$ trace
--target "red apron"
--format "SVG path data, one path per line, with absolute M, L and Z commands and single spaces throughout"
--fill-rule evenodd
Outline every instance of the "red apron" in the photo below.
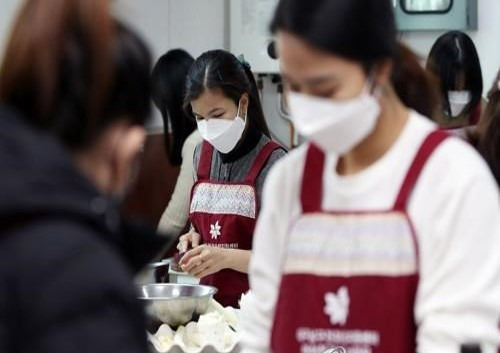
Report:
M 254 229 L 258 212 L 257 196 L 255 188 L 255 182 L 273 151 L 281 147 L 274 142 L 270 141 L 262 149 L 255 159 L 253 164 L 243 182 L 219 182 L 210 180 L 213 151 L 213 146 L 206 142 L 203 143 L 200 162 L 198 168 L 198 180 L 193 187 L 191 195 L 190 218 L 191 223 L 195 229 L 201 236 L 204 244 L 212 246 L 233 249 L 251 250 Z M 224 306 L 238 307 L 238 302 L 242 294 L 247 292 L 249 288 L 248 278 L 247 274 L 229 269 L 225 269 L 201 279 L 201 283 L 219 288 L 214 298 Z
M 291 226 L 287 246 L 280 289 L 272 332 L 271 345 L 273 353 L 322 353 L 335 347 L 344 347 L 348 352 L 379 353 L 406 353 L 415 352 L 416 342 L 416 326 L 414 318 L 414 304 L 418 282 L 418 252 L 417 239 L 406 209 L 408 199 L 428 158 L 436 148 L 448 135 L 439 131 L 432 133 L 426 138 L 408 172 L 392 210 L 353 212 L 329 212 L 322 210 L 322 180 L 325 156 L 316 146 L 309 147 L 303 176 L 301 198 L 303 213 Z

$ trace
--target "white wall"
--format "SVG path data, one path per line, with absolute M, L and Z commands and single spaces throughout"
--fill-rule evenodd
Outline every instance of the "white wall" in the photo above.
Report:
M 0 62 L 1 62 L 8 37 L 12 26 L 15 19 L 16 14 L 19 8 L 20 0 L 0 0 Z
M 156 58 L 170 49 L 177 48 L 183 48 L 196 57 L 206 50 L 226 47 L 226 15 L 225 0 L 115 0 L 115 7 L 120 17 L 135 28 L 139 30 L 150 46 Z

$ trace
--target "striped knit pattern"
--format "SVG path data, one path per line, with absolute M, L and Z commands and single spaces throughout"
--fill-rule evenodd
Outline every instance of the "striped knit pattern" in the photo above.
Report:
M 410 224 L 406 216 L 401 213 L 391 212 L 389 213 L 352 214 L 305 214 L 296 222 L 291 231 L 284 270 L 285 274 L 300 274 L 307 273 L 322 276 L 354 276 L 373 275 L 396 276 L 413 274 L 417 272 L 417 257 Z
M 190 211 L 192 213 L 202 213 L 215 214 L 234 215 L 252 218 L 256 218 L 256 199 L 254 186 L 240 184 L 225 184 L 199 183 L 194 188 Z

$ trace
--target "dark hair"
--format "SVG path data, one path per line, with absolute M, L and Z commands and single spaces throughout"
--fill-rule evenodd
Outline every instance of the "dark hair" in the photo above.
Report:
M 90 145 L 108 125 L 119 119 L 126 119 L 129 123 L 143 125 L 150 112 L 149 76 L 150 72 L 150 56 L 145 44 L 135 33 L 110 17 L 108 1 L 95 0 L 33 0 L 25 3 L 10 38 L 0 76 L 0 99 L 17 110 L 30 125 L 51 132 L 67 147 L 73 150 L 80 150 Z
M 199 97 L 206 89 L 213 90 L 219 89 L 237 105 L 245 92 L 249 97 L 248 117 L 251 123 L 265 135 L 270 136 L 269 130 L 264 115 L 259 96 L 257 85 L 253 74 L 248 64 L 240 62 L 233 54 L 223 50 L 213 50 L 203 53 L 200 57 L 196 59 L 189 72 L 186 87 L 185 108 L 189 107 L 189 103 Z
M 152 99 L 156 106 L 160 110 L 163 119 L 166 150 L 167 155 L 172 165 L 180 165 L 182 161 L 182 148 L 186 139 L 196 128 L 196 123 L 191 114 L 187 114 L 183 108 L 183 103 L 185 91 L 185 85 L 186 79 L 189 69 L 194 61 L 193 57 L 185 51 L 181 49 L 175 49 L 169 51 L 160 58 L 153 69 L 152 78 Z M 173 138 L 173 144 L 170 143 L 169 131 L 168 126 L 171 126 Z
M 280 0 L 271 25 L 271 32 L 276 33 L 279 29 L 288 32 L 301 38 L 310 44 L 324 51 L 335 54 L 348 59 L 360 62 L 368 73 L 380 61 L 388 58 L 393 60 L 394 66 L 392 77 L 392 82 L 399 97 L 405 105 L 428 117 L 432 116 L 437 108 L 436 90 L 431 76 L 426 73 L 411 50 L 396 41 L 396 29 L 391 0 L 315 0 L 311 1 L 297 0 Z
M 464 113 L 469 114 L 473 113 L 480 102 L 483 89 L 483 82 L 480 62 L 476 48 L 471 38 L 465 33 L 458 31 L 450 31 L 439 37 L 431 49 L 427 63 L 427 69 L 435 75 L 440 81 L 440 87 L 444 112 L 451 116 L 451 110 L 448 95 L 448 91 L 456 90 L 459 85 L 460 76 L 463 75 L 464 83 L 464 89 L 470 91 L 472 97 L 471 102 L 464 108 Z
M 490 166 L 499 186 L 500 184 L 500 70 L 488 95 L 488 103 L 482 119 L 479 124 L 475 138 L 472 142 L 475 142 L 478 150 Z

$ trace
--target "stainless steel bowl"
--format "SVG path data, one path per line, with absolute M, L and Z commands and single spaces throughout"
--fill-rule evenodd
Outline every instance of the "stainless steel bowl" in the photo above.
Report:
M 192 320 L 195 314 L 200 315 L 206 313 L 210 302 L 217 290 L 215 287 L 200 285 L 178 284 L 151 284 L 140 286 L 140 292 L 139 299 L 146 301 L 146 310 L 149 316 L 173 327 L 185 324 Z

